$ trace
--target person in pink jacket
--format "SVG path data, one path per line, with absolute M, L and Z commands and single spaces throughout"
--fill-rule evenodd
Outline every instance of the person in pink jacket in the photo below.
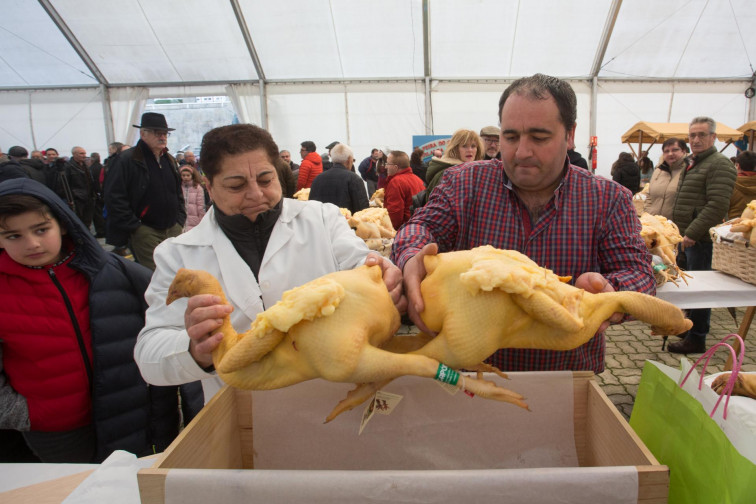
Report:
M 187 216 L 184 228 L 184 232 L 188 231 L 198 224 L 206 213 L 204 187 L 201 185 L 199 175 L 196 170 L 189 165 L 183 165 L 180 170 L 181 177 Z

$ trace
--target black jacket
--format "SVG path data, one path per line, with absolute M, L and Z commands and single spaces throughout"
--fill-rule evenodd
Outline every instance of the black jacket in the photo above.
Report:
M 587 162 L 580 153 L 577 152 L 573 149 L 569 149 L 568 152 L 569 161 L 572 165 L 580 167 L 586 170 L 589 170 Z
M 0 182 L 16 178 L 30 178 L 30 177 L 26 170 L 20 165 L 18 161 L 11 160 L 4 163 L 0 164 Z
M 0 185 L 0 197 L 10 194 L 26 194 L 34 196 L 47 204 L 67 231 L 76 251 L 70 266 L 86 275 L 90 284 L 89 299 L 92 346 L 92 418 L 97 438 L 96 461 L 103 461 L 113 450 L 125 450 L 140 456 L 162 451 L 169 445 L 178 433 L 180 423 L 178 393 L 178 386 L 160 387 L 148 385 L 142 378 L 133 356 L 133 351 L 138 334 L 144 325 L 144 314 L 147 306 L 143 296 L 153 273 L 148 269 L 104 250 L 65 203 L 46 187 L 31 179 L 18 179 Z M 201 408 L 203 397 L 201 385 L 196 382 L 184 388 L 188 402 Z M 185 422 L 189 422 L 198 409 L 186 412 Z
M 95 193 L 91 174 L 86 166 L 81 166 L 71 159 L 64 165 L 64 172 L 66 177 L 75 202 L 78 207 L 80 205 L 85 206 L 91 203 L 95 198 Z M 61 197 L 65 195 L 56 189 L 56 193 Z
M 31 178 L 50 187 L 49 184 L 49 167 L 42 160 L 25 158 L 19 161 Z
M 612 180 L 627 188 L 634 194 L 640 190 L 640 170 L 636 163 L 632 162 L 622 162 L 617 165 L 612 174 Z
M 139 207 L 150 183 L 149 172 L 142 149 L 142 140 L 134 147 L 119 154 L 108 169 L 104 185 L 105 204 L 107 211 L 106 232 L 107 243 L 117 246 L 126 246 L 132 232 L 140 226 L 140 217 L 146 209 Z M 176 160 L 170 154 L 166 153 L 172 167 L 176 185 L 176 192 L 179 199 L 177 223 L 183 226 L 186 220 L 186 212 L 180 176 Z
M 333 204 L 340 208 L 347 208 L 353 213 L 368 207 L 369 203 L 365 186 L 362 178 L 339 163 L 334 163 L 331 169 L 320 174 L 313 181 L 308 199 Z

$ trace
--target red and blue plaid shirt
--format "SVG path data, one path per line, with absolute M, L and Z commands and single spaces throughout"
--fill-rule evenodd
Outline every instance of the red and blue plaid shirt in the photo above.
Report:
M 594 176 L 586 171 L 566 164 L 565 175 L 536 222 L 532 223 L 527 208 L 515 192 L 500 160 L 468 163 L 447 169 L 440 184 L 434 189 L 426 206 L 417 211 L 397 235 L 393 244 L 392 259 L 400 268 L 427 243 L 437 243 L 441 252 L 471 249 L 478 246 L 491 245 L 497 248 L 517 250 L 557 275 L 575 278 L 586 272 L 597 272 L 603 275 L 616 290 L 633 290 L 655 295 L 655 284 L 650 255 L 639 234 L 641 226 L 629 191 L 612 181 Z M 568 351 L 517 349 L 500 349 L 487 361 L 502 370 L 516 371 L 539 370 L 590 370 L 600 374 L 604 369 L 605 340 L 600 332 L 581 347 Z

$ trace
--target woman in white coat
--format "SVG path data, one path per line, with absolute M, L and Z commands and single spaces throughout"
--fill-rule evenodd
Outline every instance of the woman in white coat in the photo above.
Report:
M 202 143 L 202 163 L 207 189 L 214 203 L 204 219 L 193 230 L 159 244 L 154 253 L 156 269 L 145 296 L 149 305 L 144 329 L 140 333 L 135 349 L 135 358 L 146 382 L 157 385 L 180 384 L 202 379 L 207 401 L 222 384 L 213 371 L 211 353 L 222 338 L 219 319 L 230 311 L 231 322 L 237 332 L 247 331 L 258 313 L 275 304 L 285 291 L 331 272 L 349 269 L 365 264 L 381 264 L 384 281 L 398 309 L 404 311 L 407 301 L 402 295 L 400 270 L 389 261 L 368 249 L 349 227 L 336 206 L 312 201 L 301 201 L 284 198 L 274 164 L 280 150 L 266 130 L 249 124 L 238 124 L 214 129 L 205 134 Z M 199 295 L 165 305 L 168 289 L 179 268 L 206 270 L 218 279 L 231 306 L 216 304 L 220 301 L 212 295 Z

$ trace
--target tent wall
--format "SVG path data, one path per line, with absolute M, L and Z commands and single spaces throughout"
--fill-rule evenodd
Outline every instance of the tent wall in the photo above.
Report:
M 336 140 L 351 144 L 358 162 L 374 147 L 411 150 L 412 135 L 426 134 L 425 90 L 423 81 L 404 82 L 268 84 L 265 88 L 269 130 L 281 148 L 290 150 L 297 161 L 299 145 L 303 140 L 313 140 L 321 153 L 329 142 Z M 622 134 L 636 122 L 687 122 L 694 116 L 707 115 L 735 129 L 748 121 L 750 101 L 743 96 L 743 82 L 641 82 L 599 81 L 596 114 L 596 133 L 598 137 L 598 173 L 608 177 L 611 165 L 621 151 L 629 149 L 621 140 Z M 22 145 L 30 149 L 53 146 L 66 155 L 74 145 L 80 145 L 88 151 L 106 152 L 107 143 L 102 92 L 98 88 L 0 92 L 0 146 L 5 152 L 12 145 Z M 431 83 L 432 123 L 429 130 L 435 134 L 451 134 L 459 128 L 478 130 L 485 125 L 497 125 L 498 100 L 508 82 L 435 82 Z M 190 144 L 196 151 L 202 133 L 212 127 L 231 122 L 231 115 L 220 111 L 208 119 L 196 110 L 174 118 L 171 127 L 188 124 L 186 131 L 179 128 L 170 139 L 171 150 Z M 143 102 L 128 100 L 122 88 L 113 88 L 110 94 L 116 140 L 133 144 L 134 138 L 121 135 L 137 133 L 131 126 L 143 111 Z M 578 100 L 578 124 L 576 132 L 576 149 L 587 158 L 590 135 L 591 87 L 587 81 L 572 81 Z M 226 87 L 221 85 L 147 88 L 147 98 L 225 95 Z M 261 124 L 259 86 L 254 86 L 245 103 L 251 122 Z M 661 146 L 651 148 L 651 158 L 656 162 L 661 154 Z M 723 152 L 729 156 L 736 155 L 732 145 Z M 167 106 L 166 115 L 177 113 Z
M 0 145 L 5 153 L 11 145 L 20 145 L 26 147 L 29 151 L 54 147 L 63 155 L 68 155 L 73 146 L 82 146 L 89 152 L 95 151 L 106 152 L 107 145 L 102 92 L 97 88 L 77 89 L 0 92 Z

